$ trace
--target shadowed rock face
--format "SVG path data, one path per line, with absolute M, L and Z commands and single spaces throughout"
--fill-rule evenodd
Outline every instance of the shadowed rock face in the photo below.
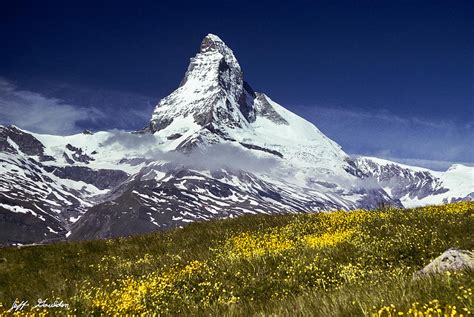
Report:
M 6 127 L 0 126 L 0 152 L 18 153 L 18 149 L 22 152 L 27 155 L 35 156 L 39 157 L 41 161 L 50 161 L 55 159 L 50 156 L 44 155 L 44 148 L 43 144 L 30 134 L 26 133 L 19 129 L 14 126 L 10 126 Z M 8 141 L 9 139 L 15 143 L 18 148 L 15 147 L 12 143 Z
M 40 208 L 48 208 L 45 204 L 40 205 L 35 199 L 24 201 L 20 201 L 16 199 L 11 199 L 0 194 L 0 245 L 36 243 L 44 241 L 59 239 L 64 239 L 67 232 L 66 227 L 63 222 L 56 218 L 52 215 L 41 212 Z M 19 206 L 16 210 L 20 211 L 28 210 L 28 212 L 12 212 L 11 208 L 6 208 L 3 206 L 15 206 Z M 33 213 L 40 215 L 40 217 L 34 216 Z
M 57 176 L 64 179 L 70 179 L 76 181 L 82 181 L 88 184 L 91 184 L 95 186 L 100 189 L 108 189 L 116 187 L 127 179 L 129 175 L 125 172 L 120 170 L 112 170 L 102 169 L 96 170 L 81 166 L 76 166 L 54 167 L 49 166 L 44 168 L 45 170 L 52 173 Z
M 279 152 L 275 150 L 272 150 L 268 149 L 258 146 L 246 143 L 240 142 L 241 145 L 249 149 L 251 149 L 266 152 L 277 156 L 281 158 L 283 158 L 283 155 Z
M 421 270 L 415 273 L 415 278 L 424 277 L 449 271 L 456 271 L 469 269 L 474 271 L 474 253 L 468 251 L 456 249 L 453 248 L 446 251 L 438 257 L 431 262 Z
M 82 149 L 77 147 L 72 146 L 71 144 L 66 144 L 66 149 L 70 151 L 72 159 L 70 159 L 68 155 L 64 153 L 67 158 L 68 156 L 69 162 L 70 164 L 74 164 L 74 162 L 79 162 L 83 163 L 88 164 L 92 161 L 94 161 L 94 158 L 84 153 Z
M 256 111 L 257 114 L 268 119 L 281 125 L 287 125 L 289 124 L 282 116 L 277 113 L 269 103 L 264 94 L 257 93 L 259 94 L 255 95 L 257 96 L 257 100 L 259 101 L 259 105 Z
M 257 94 L 254 92 L 252 88 L 247 82 L 243 81 L 243 92 L 238 99 L 239 109 L 242 114 L 248 122 L 254 122 L 256 118 L 255 103 L 255 99 L 257 98 Z

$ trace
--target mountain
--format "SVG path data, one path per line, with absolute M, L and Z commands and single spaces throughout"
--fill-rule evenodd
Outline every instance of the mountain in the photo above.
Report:
M 178 88 L 158 103 L 146 128 L 132 133 L 114 131 L 93 133 L 89 131 L 69 136 L 57 136 L 32 133 L 13 126 L 0 127 L 0 244 L 22 244 L 67 239 L 91 239 L 123 236 L 183 226 L 191 222 L 219 218 L 235 217 L 247 213 L 313 212 L 334 209 L 372 208 L 388 204 L 396 206 L 439 203 L 474 198 L 473 167 L 456 166 L 444 173 L 406 166 L 373 158 L 351 158 L 333 141 L 328 138 L 311 123 L 284 108 L 264 94 L 255 92 L 244 79 L 242 70 L 231 49 L 217 36 L 210 34 L 203 39 L 198 53 L 191 60 L 185 75 Z
M 465 200 L 474 200 L 474 168 L 458 164 L 454 164 L 445 172 L 434 171 L 424 168 L 410 166 L 377 158 L 369 157 L 360 157 L 355 160 L 356 165 L 362 173 L 368 177 L 375 179 L 380 186 L 394 199 L 400 200 L 404 207 L 409 208 L 433 204 L 447 203 Z

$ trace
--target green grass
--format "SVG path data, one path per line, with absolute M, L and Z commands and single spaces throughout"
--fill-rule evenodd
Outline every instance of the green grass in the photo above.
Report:
M 0 249 L 0 313 L 8 309 L 15 300 L 27 300 L 32 304 L 39 298 L 52 300 L 59 298 L 70 305 L 68 312 L 72 314 L 123 314 L 154 313 L 163 315 L 242 316 L 260 315 L 307 316 L 355 316 L 372 315 L 395 316 L 396 312 L 416 309 L 425 313 L 438 310 L 444 313 L 466 314 L 473 311 L 473 273 L 467 271 L 413 280 L 412 275 L 451 246 L 472 251 L 474 247 L 474 203 L 463 203 L 406 210 L 395 209 L 317 214 L 244 216 L 239 218 L 192 224 L 182 229 L 113 240 L 56 243 L 50 245 Z M 66 310 L 50 309 L 46 313 L 64 314 Z

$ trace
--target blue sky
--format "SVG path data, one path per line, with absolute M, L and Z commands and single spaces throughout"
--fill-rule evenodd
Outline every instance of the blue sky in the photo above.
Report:
M 107 2 L 21 1 L 13 1 L 2 5 L 0 36 L 3 42 L 0 56 L 0 123 L 13 123 L 30 130 L 67 134 L 85 129 L 136 129 L 145 126 L 155 103 L 178 86 L 191 56 L 195 54 L 201 40 L 207 33 L 216 33 L 233 49 L 244 71 L 245 78 L 255 90 L 264 92 L 276 101 L 311 121 L 349 153 L 383 156 L 441 169 L 453 162 L 474 163 L 473 139 L 474 135 L 473 91 L 474 75 L 474 2 L 470 1 L 292 1 L 287 3 L 272 1 L 167 2 L 163 1 Z

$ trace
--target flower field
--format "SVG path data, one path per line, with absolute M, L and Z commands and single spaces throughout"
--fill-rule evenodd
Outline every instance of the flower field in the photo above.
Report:
M 38 311 L 46 314 L 97 315 L 150 315 L 247 316 L 251 315 L 316 316 L 472 316 L 474 309 L 472 290 L 474 286 L 473 271 L 450 272 L 427 278 L 414 279 L 413 274 L 450 247 L 474 251 L 474 202 L 460 202 L 451 204 L 410 209 L 386 208 L 374 211 L 358 210 L 349 212 L 339 211 L 325 213 L 246 216 L 240 218 L 192 224 L 182 229 L 127 238 L 100 241 L 59 243 L 45 246 L 0 249 L 0 313 L 8 311 L 14 301 L 27 300 L 34 303 L 38 298 L 60 299 L 69 304 L 68 310 L 54 308 Z

